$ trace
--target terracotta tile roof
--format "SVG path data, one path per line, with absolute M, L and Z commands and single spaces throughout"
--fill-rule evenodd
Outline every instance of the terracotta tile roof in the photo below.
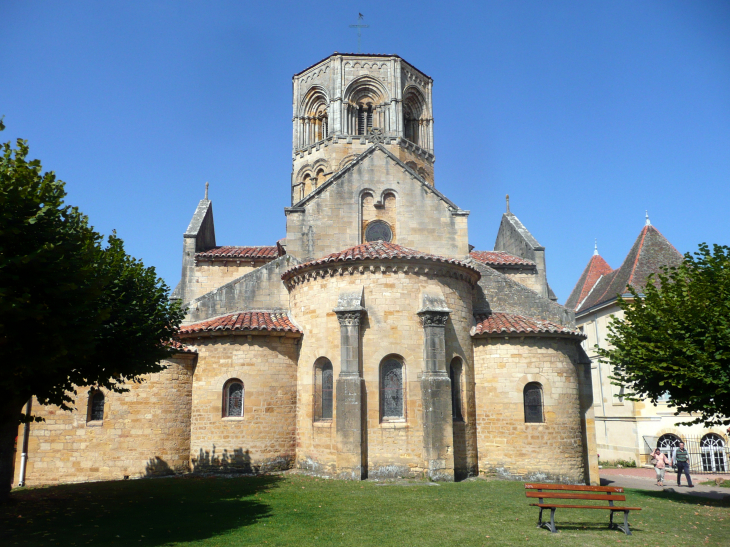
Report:
M 245 331 L 256 330 L 279 331 L 301 333 L 301 330 L 290 319 L 286 313 L 278 312 L 249 311 L 236 313 L 193 324 L 180 326 L 180 334 L 188 334 L 217 331 Z
M 535 263 L 529 260 L 519 257 L 510 254 L 502 251 L 471 251 L 470 256 L 475 260 L 489 266 L 519 266 L 536 267 Z
M 226 259 L 275 259 L 280 255 L 276 246 L 219 246 L 195 254 L 195 260 Z
M 589 262 L 567 300 L 565 306 L 571 309 L 577 309 L 581 302 L 587 297 L 591 290 L 602 277 L 611 274 L 613 270 L 605 260 L 599 255 L 594 254 L 591 258 Z
M 509 314 L 499 312 L 495 312 L 488 316 L 482 315 L 476 317 L 477 325 L 471 329 L 471 335 L 476 336 L 482 334 L 556 334 L 584 337 L 579 330 L 552 322 L 544 320 Z
M 192 354 L 197 353 L 197 348 L 191 347 L 185 345 L 179 341 L 175 340 L 170 340 L 167 344 L 176 350 L 180 353 L 190 353 Z
M 580 312 L 612 300 L 618 295 L 626 294 L 628 285 L 633 286 L 638 292 L 642 292 L 651 273 L 659 273 L 662 266 L 678 266 L 684 258 L 661 233 L 653 226 L 649 225 L 643 228 L 620 268 L 604 276 L 597 282 L 584 301 L 577 303 L 576 311 Z
M 419 259 L 456 265 L 478 272 L 474 267 L 456 259 L 429 254 L 420 251 L 395 244 L 381 241 L 361 244 L 326 256 L 322 258 L 298 265 L 284 272 L 281 278 L 285 278 L 296 272 L 311 266 L 322 265 L 329 263 L 352 262 L 367 260 L 394 260 L 398 259 L 413 260 Z

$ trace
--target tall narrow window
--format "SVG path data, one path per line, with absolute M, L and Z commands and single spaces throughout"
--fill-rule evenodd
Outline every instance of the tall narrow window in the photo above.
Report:
M 460 358 L 457 357 L 452 360 L 449 371 L 450 375 L 452 395 L 452 415 L 454 421 L 463 421 L 461 387 L 462 367 L 462 363 Z
M 331 420 L 333 415 L 333 370 L 331 362 L 325 358 L 320 358 L 315 365 L 314 415 L 315 421 L 322 421 Z
M 242 417 L 244 409 L 244 387 L 242 382 L 237 379 L 232 379 L 227 382 L 224 387 L 223 400 L 223 417 Z
M 322 139 L 326 139 L 328 136 L 328 119 L 327 115 L 325 115 L 321 118 L 322 134 Z
M 381 365 L 380 391 L 381 399 L 381 416 L 383 420 L 400 419 L 404 417 L 403 376 L 403 364 L 394 358 L 389 358 Z
M 366 118 L 366 134 L 369 134 L 371 132 L 373 125 L 373 108 L 371 104 L 367 109 Z
M 358 110 L 358 135 L 366 135 L 367 113 L 365 107 L 361 105 Z
M 89 406 L 88 417 L 87 421 L 103 421 L 104 415 L 105 398 L 102 392 L 98 391 L 94 391 L 91 395 L 89 401 Z
M 524 403 L 525 423 L 539 423 L 544 422 L 543 413 L 542 385 L 536 382 L 531 382 L 526 385 L 524 389 Z

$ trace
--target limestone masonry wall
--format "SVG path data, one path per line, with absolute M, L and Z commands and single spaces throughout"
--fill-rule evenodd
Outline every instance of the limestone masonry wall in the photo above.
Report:
M 193 383 L 193 406 L 191 432 L 191 459 L 195 471 L 215 470 L 249 472 L 289 468 L 294 460 L 295 448 L 296 372 L 298 338 L 265 335 L 257 332 L 252 335 L 228 335 L 185 340 L 186 344 L 195 344 L 200 356 Z M 223 385 L 231 379 L 241 380 L 244 386 L 244 417 L 223 418 Z
M 64 411 L 55 406 L 41 406 L 34 399 L 33 414 L 44 418 L 46 422 L 30 424 L 29 453 L 26 474 L 26 485 L 33 486 L 47 484 L 121 479 L 125 476 L 136 477 L 166 474 L 189 469 L 190 441 L 191 390 L 195 355 L 182 355 L 165 363 L 169 365 L 164 371 L 147 376 L 145 383 L 128 385 L 130 392 L 118 394 L 105 391 L 104 421 L 87 423 L 89 388 L 80 388 L 75 411 Z M 15 485 L 18 481 L 21 450 L 17 454 Z M 18 447 L 22 446 L 23 426 L 19 430 Z
M 192 277 L 189 281 L 188 290 L 189 300 L 195 299 L 207 293 L 224 285 L 229 282 L 246 274 L 265 264 L 264 262 L 258 262 L 254 264 L 249 260 L 237 264 L 235 259 L 227 262 L 219 261 L 215 261 L 197 263 L 194 268 Z
M 504 477 L 533 481 L 551 481 L 584 484 L 588 474 L 585 466 L 581 427 L 580 388 L 578 346 L 575 340 L 544 337 L 510 337 L 475 338 L 474 354 L 476 385 L 479 464 L 480 471 L 495 471 Z M 543 386 L 544 423 L 525 423 L 523 394 L 524 386 L 530 382 L 539 382 Z
M 474 397 L 470 387 L 472 375 L 472 355 L 469 331 L 472 322 L 471 287 L 467 281 L 429 275 L 368 271 L 361 273 L 331 276 L 302 282 L 291 289 L 291 314 L 304 330 L 298 370 L 297 453 L 297 467 L 330 475 L 336 472 L 336 400 L 332 422 L 314 422 L 313 386 L 315 361 L 324 356 L 332 362 L 335 380 L 341 371 L 340 346 L 340 326 L 334 311 L 341 291 L 356 292 L 364 288 L 363 306 L 368 310 L 360 326 L 361 365 L 365 388 L 363 402 L 366 431 L 363 442 L 368 477 L 406 476 L 421 474 L 426 466 L 423 456 L 423 436 L 420 377 L 424 367 L 423 356 L 424 333 L 417 312 L 421 304 L 421 294 L 423 290 L 441 291 L 452 312 L 445 332 L 447 364 L 456 355 L 464 361 L 467 422 L 459 439 L 459 460 L 461 467 L 476 469 L 476 438 L 474 424 Z M 399 421 L 381 422 L 380 413 L 379 370 L 384 358 L 392 355 L 401 357 L 405 366 L 404 382 L 405 418 Z

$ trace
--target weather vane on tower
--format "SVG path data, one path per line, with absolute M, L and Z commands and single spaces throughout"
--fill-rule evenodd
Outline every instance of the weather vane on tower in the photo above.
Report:
M 358 24 L 352 25 L 350 25 L 350 28 L 357 28 L 358 36 L 358 53 L 362 52 L 361 51 L 361 29 L 364 28 L 369 28 L 369 25 L 362 24 L 363 18 L 364 17 L 362 13 L 359 13 L 358 22 Z

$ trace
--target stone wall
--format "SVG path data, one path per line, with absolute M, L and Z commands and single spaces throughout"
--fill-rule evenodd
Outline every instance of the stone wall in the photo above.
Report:
M 195 471 L 219 471 L 260 472 L 291 467 L 295 454 L 296 365 L 299 337 L 269 335 L 267 331 L 256 331 L 249 334 L 241 334 L 184 339 L 186 344 L 195 345 L 199 353 L 199 362 L 193 382 L 193 405 L 191 435 L 191 459 Z M 244 385 L 244 417 L 223 417 L 223 387 L 229 379 L 239 379 Z
M 298 371 L 297 454 L 297 467 L 333 476 L 337 470 L 337 400 L 334 405 L 333 419 L 328 422 L 316 422 L 313 415 L 314 367 L 316 360 L 324 356 L 332 362 L 335 379 L 341 372 L 340 324 L 334 310 L 342 292 L 357 293 L 364 290 L 362 305 L 366 310 L 360 324 L 359 359 L 364 386 L 363 403 L 363 462 L 366 476 L 371 478 L 420 475 L 428 468 L 424 458 L 424 439 L 421 376 L 424 370 L 424 329 L 417 314 L 424 292 L 441 292 L 451 312 L 445 331 L 445 366 L 457 355 L 463 360 L 465 373 L 464 384 L 466 422 L 460 430 L 458 445 L 448 449 L 462 451 L 454 458 L 464 470 L 476 471 L 476 445 L 471 340 L 468 333 L 473 322 L 471 304 L 471 287 L 468 281 L 428 274 L 419 275 L 402 272 L 404 264 L 389 261 L 384 272 L 354 272 L 302 281 L 291 288 L 291 314 L 304 331 Z M 380 363 L 388 356 L 398 356 L 404 362 L 405 416 L 403 420 L 381 421 L 380 406 Z
M 496 472 L 503 477 L 529 481 L 545 481 L 584 484 L 589 480 L 581 421 L 581 375 L 584 366 L 580 362 L 578 341 L 551 337 L 502 336 L 491 338 L 475 338 L 474 343 L 474 364 L 476 385 L 479 468 L 481 472 Z M 525 423 L 523 391 L 528 382 L 539 382 L 543 388 L 544 423 Z
M 29 453 L 26 472 L 26 485 L 33 486 L 48 484 L 119 479 L 168 474 L 189 469 L 190 445 L 191 390 L 195 355 L 182 355 L 165 363 L 169 365 L 164 371 L 147 376 L 145 383 L 128 385 L 130 391 L 124 394 L 105 392 L 104 420 L 100 422 L 87 422 L 89 392 L 88 388 L 79 388 L 75 411 L 64 411 L 55 406 L 41 406 L 34 399 L 32 413 L 44 418 L 46 422 L 30 424 Z M 17 453 L 15 485 L 19 478 L 21 450 Z M 19 430 L 18 447 L 23 445 L 23 426 Z
M 289 306 L 289 295 L 281 279 L 282 273 L 300 262 L 290 255 L 285 255 L 261 267 L 256 269 L 243 276 L 221 286 L 215 290 L 191 301 L 188 305 L 188 312 L 185 322 L 187 324 L 243 310 L 263 309 L 270 310 L 286 310 Z
M 188 279 L 188 286 L 186 294 L 188 298 L 188 301 L 196 299 L 205 294 L 247 274 L 264 265 L 265 261 L 252 264 L 252 260 L 246 260 L 237 262 L 234 259 L 226 262 L 218 261 L 198 262 L 191 271 L 191 275 Z
M 406 167 L 379 145 L 375 145 L 355 161 L 348 170 L 331 179 L 296 207 L 287 209 L 287 252 L 301 260 L 321 257 L 362 243 L 360 211 L 361 195 L 368 190 L 379 199 L 387 190 L 395 194 L 397 211 L 394 243 L 436 255 L 463 258 L 468 256 L 468 240 L 467 211 L 463 211 L 432 187 L 422 182 Z

